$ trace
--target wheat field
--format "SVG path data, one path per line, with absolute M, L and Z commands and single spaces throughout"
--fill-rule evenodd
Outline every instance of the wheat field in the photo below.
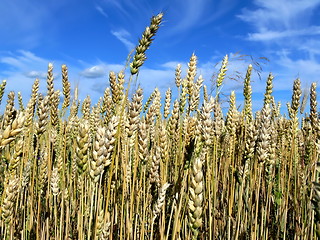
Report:
M 317 163 L 320 151 L 320 133 L 316 91 L 316 83 L 312 83 L 310 90 L 310 112 L 305 112 L 306 98 L 302 98 L 301 83 L 299 79 L 294 80 L 291 103 L 287 104 L 288 117 L 280 113 L 280 106 L 273 97 L 273 74 L 268 75 L 262 110 L 252 113 L 251 81 L 252 65 L 248 66 L 243 83 L 244 104 L 242 109 L 238 109 L 235 92 L 230 93 L 226 114 L 222 112 L 220 94 L 228 68 L 228 56 L 224 57 L 216 79 L 213 93 L 209 93 L 201 75 L 197 75 L 197 56 L 192 54 L 185 73 L 177 66 L 175 73 L 175 89 L 168 89 L 163 96 L 157 88 L 145 99 L 141 87 L 129 88 L 146 58 L 146 51 L 150 46 L 162 21 L 163 14 L 152 17 L 150 25 L 145 29 L 129 65 L 124 67 L 123 71 L 109 73 L 109 85 L 97 103 L 92 103 L 90 95 L 82 101 L 78 100 L 77 88 L 72 94 L 66 64 L 61 67 L 63 90 L 54 89 L 53 64 L 48 65 L 46 95 L 39 92 L 39 79 L 34 80 L 28 105 L 24 106 L 21 93 L 5 92 L 6 80 L 0 84 L 0 104 L 4 95 L 7 95 L 5 110 L 1 113 L 0 138 L 0 239 L 313 239 L 320 236 L 320 188 Z M 172 91 L 176 91 L 178 98 L 172 99 Z M 126 67 L 131 69 L 126 75 Z

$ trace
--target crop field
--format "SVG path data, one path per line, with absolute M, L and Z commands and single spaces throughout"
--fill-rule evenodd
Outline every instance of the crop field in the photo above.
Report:
M 152 17 L 150 24 L 145 30 L 124 72 L 109 72 L 109 83 L 99 101 L 95 103 L 88 97 L 83 100 L 78 99 L 77 89 L 72 93 L 66 64 L 61 67 L 63 89 L 54 89 L 53 64 L 48 65 L 46 94 L 39 93 L 39 79 L 35 80 L 30 92 L 30 98 L 25 106 L 19 93 L 5 91 L 6 81 L 0 83 L 0 104 L 6 104 L 1 114 L 0 131 L 0 239 L 182 239 L 314 239 L 320 236 L 320 188 L 319 179 L 320 127 L 317 107 L 316 82 L 310 85 L 310 101 L 307 96 L 303 97 L 299 78 L 295 80 L 292 89 L 292 98 L 287 105 L 288 117 L 280 113 L 280 103 L 276 103 L 273 94 L 273 76 L 271 72 L 267 78 L 262 110 L 252 112 L 252 100 L 251 77 L 253 66 L 249 65 L 243 77 L 243 89 L 244 101 L 238 109 L 235 92 L 229 93 L 228 109 L 222 112 L 220 94 L 228 68 L 228 56 L 224 57 L 219 71 L 214 80 L 214 91 L 210 94 L 201 75 L 197 74 L 197 56 L 192 54 L 185 73 L 178 64 L 175 73 L 174 89 L 169 89 L 162 95 L 156 88 L 150 96 L 144 96 L 141 87 L 132 87 L 141 67 L 146 59 L 146 54 L 162 21 L 163 14 Z M 173 91 L 177 92 L 177 99 L 172 99 Z M 305 112 L 306 105 L 310 103 L 309 112 Z

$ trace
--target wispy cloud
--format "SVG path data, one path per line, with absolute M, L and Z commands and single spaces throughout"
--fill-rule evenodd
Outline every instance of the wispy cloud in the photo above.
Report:
M 254 2 L 257 7 L 253 10 L 247 9 L 243 9 L 242 14 L 238 15 L 239 18 L 255 27 L 256 32 L 248 33 L 248 40 L 265 41 L 293 37 L 315 35 L 320 35 L 320 26 L 315 26 L 310 24 L 313 13 L 319 9 L 320 4 L 320 0 L 293 0 L 289 1 L 285 0 L 271 0 L 267 1 L 261 0 L 255 0 Z
M 42 22 L 40 19 L 43 18 L 43 10 L 34 6 L 36 5 L 21 1 L 17 4 L 9 0 L 4 0 L 1 2 L 0 15 L 0 32 L 3 37 L 0 39 L 0 43 L 1 42 L 6 39 L 11 41 L 15 43 L 26 44 L 34 45 L 39 39 L 39 28 Z M 28 35 L 24 34 L 28 31 Z
M 320 41 L 317 39 L 313 39 L 309 38 L 311 39 L 306 39 L 304 42 L 304 44 L 299 45 L 297 48 L 300 50 L 307 52 L 311 60 L 316 58 L 316 55 L 320 55 Z
M 172 31 L 178 31 L 176 32 L 186 31 L 186 30 L 191 28 L 198 24 L 201 19 L 202 18 L 207 6 L 208 6 L 208 1 L 206 0 L 201 0 L 197 1 L 191 0 L 186 0 L 184 1 L 177 1 L 176 4 L 177 11 L 176 9 L 177 18 L 175 19 L 176 23 Z
M 101 6 L 97 5 L 95 7 L 97 11 L 105 17 L 108 18 L 108 15 Z
M 175 23 L 170 31 L 180 33 L 208 24 L 221 17 L 233 8 L 237 2 L 237 1 L 226 0 L 222 1 L 198 0 L 200 1 L 188 0 L 177 0 L 172 2 L 169 14 L 171 18 L 173 18 L 171 22 Z
M 38 45 L 43 40 L 44 36 L 48 37 L 49 33 L 53 30 L 56 23 L 57 22 L 55 14 L 65 7 L 66 1 L 53 1 L 49 0 L 45 2 L 38 0 L 34 0 L 31 5 L 28 1 L 23 1 L 19 0 L 15 1 L 7 0 L 1 0 L 0 15 L 0 36 L 1 34 L 0 43 L 3 46 L 8 46 L 17 45 L 22 48 L 26 48 L 30 49 Z
M 320 35 L 320 26 L 310 26 L 309 28 L 305 29 L 294 30 L 276 31 L 269 31 L 254 33 L 250 33 L 248 34 L 248 38 L 249 40 L 258 41 L 266 41 L 275 40 L 283 38 L 294 38 L 302 36 L 309 36 Z
M 117 31 L 111 31 L 112 34 L 119 40 L 123 43 L 129 52 L 133 50 L 135 46 L 129 39 L 130 37 L 130 33 L 127 31 L 123 29 L 121 29 Z
M 49 61 L 43 58 L 41 58 L 37 56 L 33 53 L 29 51 L 23 50 L 19 50 L 15 52 L 8 52 L 5 54 L 0 55 L 0 62 L 6 64 L 12 68 L 12 67 L 20 70 L 26 70 L 31 67 L 31 63 L 33 67 L 43 67 L 43 66 L 48 64 Z
M 262 48 L 262 54 L 266 54 L 266 57 L 270 57 L 271 70 L 274 74 L 274 93 L 277 98 L 284 99 L 285 94 L 289 101 L 292 87 L 292 83 L 295 78 L 299 77 L 303 83 L 308 85 L 313 81 L 317 81 L 315 73 L 320 69 L 319 54 L 319 46 L 320 27 L 314 19 L 315 13 L 320 10 L 320 0 L 270 0 L 266 1 L 262 0 L 254 0 L 256 7 L 243 9 L 241 15 L 238 15 L 239 18 L 253 27 L 253 31 L 247 33 L 246 39 L 250 41 L 256 41 L 266 44 Z M 255 84 L 254 90 L 263 91 L 264 84 Z M 280 90 L 281 94 L 277 94 Z
M 315 59 L 308 58 L 302 59 L 296 59 L 290 56 L 293 54 L 289 51 L 280 51 L 276 54 L 278 54 L 278 59 L 276 63 L 283 69 L 283 74 L 287 75 L 291 75 L 292 78 L 297 77 L 303 78 L 306 81 L 318 81 L 318 78 L 316 74 L 319 71 L 320 67 L 320 62 Z
M 167 29 L 165 34 L 169 37 L 173 35 L 177 35 L 212 22 L 213 21 L 222 16 L 233 8 L 237 2 L 233 0 L 219 0 L 215 1 L 207 0 L 167 0 L 155 1 L 151 4 L 147 4 L 146 1 L 140 0 L 135 1 L 121 0 L 101 0 L 100 5 L 103 10 L 107 13 L 114 14 L 118 13 L 118 18 L 128 20 L 138 24 L 143 22 L 145 25 L 145 16 L 150 16 L 158 13 L 161 11 L 165 11 L 165 22 L 171 23 L 169 24 L 164 23 Z
M 126 9 L 126 3 L 122 2 L 124 1 L 118 0 L 102 0 L 101 3 L 102 4 L 106 5 L 107 6 L 112 6 L 114 7 L 123 14 L 127 16 L 129 16 L 130 15 Z
M 13 91 L 17 92 L 20 91 L 26 102 L 30 95 L 31 87 L 33 83 L 36 78 L 41 78 L 40 88 L 40 92 L 46 92 L 46 85 L 42 82 L 46 76 L 46 72 L 48 65 L 49 61 L 44 58 L 42 58 L 29 51 L 20 50 L 13 52 L 0 52 L 0 79 L 6 79 L 7 81 L 6 92 Z M 57 76 L 55 70 L 54 76 Z

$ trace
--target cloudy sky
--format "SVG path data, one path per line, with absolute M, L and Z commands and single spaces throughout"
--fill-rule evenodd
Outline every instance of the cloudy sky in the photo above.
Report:
M 148 58 L 140 72 L 138 81 L 144 89 L 146 99 L 156 86 L 164 93 L 169 86 L 176 92 L 174 81 L 174 69 L 179 62 L 185 67 L 193 52 L 198 56 L 198 74 L 202 74 L 210 89 L 210 80 L 217 71 L 222 58 L 227 54 L 232 59 L 229 66 L 229 77 L 235 76 L 239 72 L 244 76 L 247 65 L 255 61 L 262 67 L 261 80 L 256 72 L 253 76 L 253 96 L 255 111 L 261 106 L 266 78 L 270 71 L 274 73 L 275 100 L 285 103 L 291 99 L 292 82 L 298 77 L 302 80 L 302 88 L 308 88 L 312 82 L 318 82 L 320 75 L 320 0 L 254 0 L 250 1 L 232 0 L 71 0 L 1 0 L 0 16 L 0 80 L 7 80 L 6 94 L 9 90 L 20 91 L 25 99 L 29 98 L 32 84 L 36 77 L 42 82 L 40 90 L 44 92 L 46 88 L 46 72 L 49 61 L 54 64 L 55 80 L 55 88 L 61 88 L 60 68 L 62 64 L 67 64 L 70 74 L 69 78 L 73 86 L 79 86 L 80 99 L 84 99 L 88 93 L 96 102 L 108 85 L 108 71 L 118 72 L 124 68 L 129 52 L 134 49 L 145 27 L 149 24 L 151 16 L 163 11 L 164 20 L 153 43 L 147 53 Z M 224 94 L 229 94 L 232 89 L 237 91 L 238 105 L 242 104 L 241 79 L 237 81 L 227 80 L 223 89 Z M 248 55 L 241 61 L 239 55 Z M 268 62 L 262 58 L 269 58 Z

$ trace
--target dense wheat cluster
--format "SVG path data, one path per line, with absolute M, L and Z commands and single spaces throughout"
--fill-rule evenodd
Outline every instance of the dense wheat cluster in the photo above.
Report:
M 221 109 L 220 93 L 227 72 L 228 56 L 224 57 L 216 82 L 214 94 L 209 94 L 201 76 L 197 74 L 197 56 L 192 55 L 185 73 L 177 66 L 174 78 L 177 89 L 168 89 L 162 98 L 159 90 L 155 89 L 149 98 L 144 98 L 142 88 L 130 89 L 130 83 L 146 59 L 146 53 L 162 20 L 162 13 L 153 18 L 143 34 L 130 65 L 130 75 L 126 77 L 125 70 L 118 73 L 110 72 L 109 77 L 110 86 L 106 87 L 104 94 L 97 103 L 91 103 L 90 95 L 81 102 L 77 95 L 77 89 L 72 96 L 67 66 L 62 66 L 62 90 L 54 89 L 53 65 L 49 63 L 47 77 L 47 94 L 39 93 L 39 80 L 35 80 L 28 103 L 24 106 L 21 95 L 17 95 L 19 106 L 15 106 L 16 93 L 9 91 L 0 126 L 0 239 L 312 239 L 318 236 L 320 229 L 320 187 L 317 170 L 320 144 L 319 137 L 320 131 L 316 95 L 316 84 L 312 83 L 310 90 L 310 113 L 303 113 L 305 101 L 301 100 L 300 79 L 294 80 L 292 98 L 288 108 L 288 118 L 280 113 L 280 105 L 275 102 L 272 92 L 273 77 L 271 73 L 267 80 L 263 108 L 256 113 L 252 113 L 251 88 L 250 80 L 252 69 L 250 64 L 244 78 L 244 106 L 239 110 L 234 91 L 230 93 L 229 107 L 225 115 Z M 0 84 L 0 102 L 5 92 L 6 80 Z M 173 90 L 178 93 L 177 99 L 171 99 Z

